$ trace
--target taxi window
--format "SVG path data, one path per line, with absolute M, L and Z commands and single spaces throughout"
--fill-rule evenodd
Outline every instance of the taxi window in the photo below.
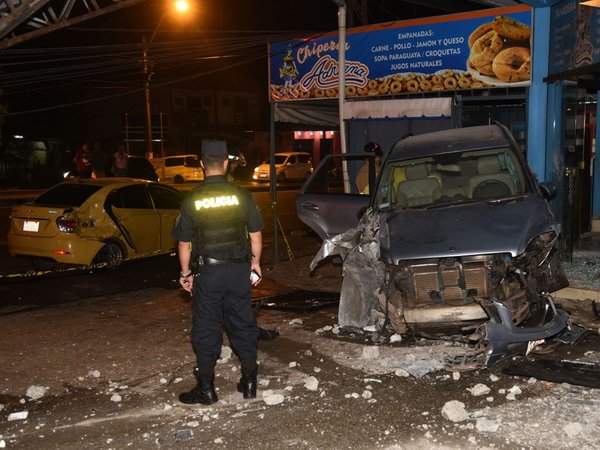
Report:
M 114 191 L 109 196 L 108 201 L 110 205 L 118 208 L 139 209 L 152 209 L 152 205 L 144 185 L 130 185 Z
M 149 187 L 150 193 L 156 209 L 179 209 L 180 205 L 183 195 L 181 192 L 166 188 L 166 187 L 150 185 Z
M 47 206 L 61 206 L 78 207 L 82 205 L 90 196 L 101 188 L 102 186 L 82 184 L 59 184 L 42 194 L 34 200 L 33 204 Z

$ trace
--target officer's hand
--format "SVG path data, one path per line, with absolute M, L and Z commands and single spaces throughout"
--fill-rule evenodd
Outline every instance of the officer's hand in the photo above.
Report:
M 193 283 L 194 279 L 193 275 L 191 273 L 186 276 L 187 275 L 182 275 L 179 277 L 179 281 L 182 288 L 188 292 L 192 292 Z

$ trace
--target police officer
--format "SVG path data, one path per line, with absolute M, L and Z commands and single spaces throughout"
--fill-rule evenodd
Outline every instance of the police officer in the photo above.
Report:
M 182 203 L 179 218 L 172 232 L 173 238 L 178 241 L 178 253 L 181 270 L 179 281 L 184 289 L 192 293 L 193 305 L 193 322 L 191 338 L 197 357 L 197 365 L 195 372 L 197 384 L 191 391 L 180 394 L 179 401 L 188 404 L 211 404 L 218 401 L 214 386 L 214 366 L 220 355 L 223 336 L 222 325 L 226 327 L 231 345 L 240 359 L 242 376 L 237 388 L 246 399 L 256 397 L 257 379 L 257 350 L 258 330 L 251 302 L 251 287 L 259 283 L 261 276 L 260 259 L 262 248 L 262 229 L 264 224 L 255 200 L 250 192 L 226 180 L 228 154 L 225 141 L 203 140 L 201 160 L 205 173 L 205 180 L 187 194 Z M 260 278 L 256 281 L 251 281 L 251 270 Z

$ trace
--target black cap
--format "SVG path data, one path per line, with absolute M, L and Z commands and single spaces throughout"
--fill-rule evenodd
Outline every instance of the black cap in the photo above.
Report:
M 203 139 L 202 144 L 201 151 L 202 157 L 211 156 L 219 156 L 228 157 L 227 147 L 225 141 L 208 139 Z

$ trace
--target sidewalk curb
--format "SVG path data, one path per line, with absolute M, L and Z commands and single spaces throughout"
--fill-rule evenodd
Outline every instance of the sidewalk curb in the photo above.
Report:
M 600 291 L 595 290 L 578 288 L 572 287 L 568 287 L 555 292 L 552 295 L 556 298 L 561 298 L 573 300 L 577 300 L 600 301 Z

